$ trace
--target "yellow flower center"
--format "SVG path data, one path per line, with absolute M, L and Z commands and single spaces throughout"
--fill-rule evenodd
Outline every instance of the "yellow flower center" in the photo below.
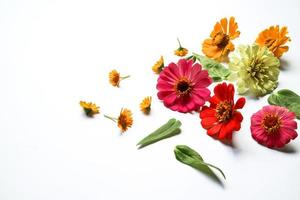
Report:
M 262 123 L 262 127 L 264 128 L 267 133 L 271 134 L 278 133 L 278 132 L 280 128 L 280 124 L 281 124 L 280 120 L 278 116 L 273 114 L 266 114 L 263 119 Z
M 258 74 L 265 73 L 264 63 L 260 60 L 256 59 L 254 59 L 250 62 L 250 66 L 247 70 L 250 76 L 254 78 L 261 78 L 259 77 L 260 75 Z
M 183 77 L 181 78 L 177 81 L 175 85 L 175 89 L 176 93 L 180 96 L 185 96 L 189 94 L 192 89 L 192 85 L 190 80 L 189 80 L 185 77 Z
M 213 39 L 214 43 L 219 47 L 217 48 L 221 48 L 222 49 L 226 47 L 229 42 L 230 39 L 229 36 L 223 33 L 217 33 Z
M 228 101 L 225 101 L 221 102 L 217 105 L 216 110 L 216 115 L 217 119 L 221 122 L 226 121 L 231 118 L 232 112 L 232 106 Z

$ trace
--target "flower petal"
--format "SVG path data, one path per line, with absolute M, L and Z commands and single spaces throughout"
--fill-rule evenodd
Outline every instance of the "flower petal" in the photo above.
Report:
M 203 118 L 201 121 L 201 124 L 204 129 L 208 129 L 215 125 L 217 121 L 218 121 L 216 117 L 205 117 L 207 118 Z
M 200 113 L 200 118 L 213 117 L 216 115 L 216 111 L 213 109 L 208 107 L 204 107 Z
M 243 97 L 242 97 L 238 99 L 234 106 L 234 109 L 242 109 L 244 106 L 246 102 L 246 99 Z
M 215 126 L 214 126 L 207 131 L 207 134 L 211 136 L 216 134 L 220 132 L 220 130 L 223 125 L 221 122 L 220 124 L 218 124 Z

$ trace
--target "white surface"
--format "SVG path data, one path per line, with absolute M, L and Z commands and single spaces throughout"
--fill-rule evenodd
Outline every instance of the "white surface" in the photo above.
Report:
M 172 52 L 177 47 L 176 36 L 180 38 L 183 45 L 193 52 L 200 52 L 201 43 L 210 33 L 216 21 L 225 16 L 235 16 L 241 32 L 240 38 L 234 41 L 235 44 L 252 43 L 260 31 L 273 24 L 287 25 L 291 36 L 290 51 L 283 56 L 285 69 L 281 72 L 279 88 L 289 88 L 299 94 L 300 51 L 299 6 L 297 1 L 192 1 L 76 1 L 72 0 L 52 1 L 32 0 L 28 1 L 0 0 L 0 89 L 1 93 L 0 134 L 0 200 L 58 200 L 141 199 L 145 200 L 164 199 L 199 199 L 203 198 L 218 199 L 299 199 L 300 170 L 300 138 L 289 144 L 290 153 L 271 150 L 257 144 L 251 137 L 249 127 L 250 115 L 268 102 L 265 97 L 258 100 L 249 99 L 242 112 L 245 118 L 240 132 L 236 133 L 234 139 L 236 147 L 232 148 L 210 138 L 200 126 L 200 121 L 197 114 L 181 114 L 168 110 L 157 100 L 155 87 L 157 78 L 150 69 L 160 55 L 165 55 L 166 64 L 177 59 Z M 176 144 L 186 144 L 200 152 L 206 161 L 220 167 L 228 175 L 223 188 L 202 174 L 180 163 L 174 158 L 173 149 Z M 172 117 L 179 119 L 183 122 L 181 135 L 160 142 L 138 151 L 135 144 L 146 135 Z M 128 107 L 134 111 L 134 126 L 121 137 L 115 124 L 103 117 L 102 113 L 117 115 L 121 107 Z M 101 106 L 101 114 L 92 119 L 85 118 L 78 104 L 80 100 L 94 101 Z M 131 78 L 122 82 L 120 89 L 109 86 L 107 78 L 108 72 L 114 68 L 120 70 L 123 75 L 131 74 Z M 142 98 L 148 95 L 153 95 L 153 109 L 149 118 L 140 113 L 138 106 Z

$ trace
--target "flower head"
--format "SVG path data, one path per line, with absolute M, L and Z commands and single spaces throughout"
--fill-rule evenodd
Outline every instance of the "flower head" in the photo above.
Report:
M 110 82 L 112 86 L 117 87 L 119 87 L 119 85 L 121 81 L 122 80 L 123 80 L 130 77 L 130 76 L 121 77 L 119 72 L 116 70 L 112 70 L 109 74 L 109 82 Z
M 295 120 L 295 114 L 287 109 L 283 107 L 270 105 L 271 106 L 265 106 L 260 110 L 252 115 L 251 120 L 251 129 L 252 137 L 259 143 L 270 148 L 279 148 L 284 147 L 284 145 L 288 143 L 297 137 L 297 132 L 294 130 L 297 129 L 297 124 Z
M 239 98 L 235 104 L 234 99 L 234 87 L 231 83 L 227 85 L 225 82 L 217 85 L 214 89 L 214 95 L 210 100 L 210 107 L 204 106 L 200 113 L 201 123 L 202 127 L 207 130 L 207 134 L 215 138 L 222 140 L 226 140 L 231 141 L 232 137 L 233 131 L 239 131 L 243 117 L 239 111 L 236 110 L 243 108 L 245 104 L 245 98 Z
M 84 110 L 86 115 L 90 117 L 92 117 L 94 115 L 99 113 L 100 111 L 99 112 L 99 107 L 95 104 L 90 102 L 80 101 L 80 105 L 83 109 Z
M 180 40 L 177 38 L 177 39 L 179 46 L 174 52 L 174 54 L 180 57 L 182 57 L 188 54 L 188 49 L 185 48 L 181 46 Z
M 131 127 L 133 123 L 132 112 L 128 109 L 124 108 L 126 109 L 121 109 L 121 111 L 119 115 L 117 123 L 118 123 L 118 126 L 121 130 L 123 132 L 127 131 L 127 129 Z
M 115 122 L 116 122 L 122 133 L 126 131 L 131 127 L 133 123 L 132 112 L 128 109 L 124 108 L 124 109 L 122 108 L 118 117 L 116 118 L 105 115 L 103 116 L 105 117 Z
M 151 109 L 151 107 L 152 97 L 150 96 L 146 97 L 145 97 L 140 104 L 140 110 L 145 114 L 149 114 Z
M 233 44 L 231 41 L 236 38 L 241 34 L 238 30 L 238 26 L 236 22 L 234 17 L 230 17 L 229 22 L 228 22 L 227 18 L 222 18 L 220 21 L 215 24 L 214 29 L 211 33 L 209 38 L 204 40 L 203 44 L 202 45 L 202 50 L 205 55 L 210 58 L 212 58 L 218 61 L 223 62 L 228 62 L 228 54 L 235 49 Z
M 212 83 L 212 79 L 208 75 L 207 70 L 203 70 L 199 63 L 194 64 L 193 60 L 180 59 L 177 64 L 171 63 L 160 73 L 157 84 L 156 88 L 158 89 L 158 98 L 163 101 L 164 105 L 172 110 L 182 112 L 184 113 L 197 110 L 204 105 L 205 101 L 209 100 L 210 96 L 210 91 L 206 88 Z
M 164 60 L 162 55 L 159 60 L 156 62 L 152 68 L 152 71 L 157 74 L 158 74 L 163 70 L 164 66 Z
M 239 94 L 243 94 L 248 93 L 255 96 L 263 96 L 271 92 L 276 88 L 278 84 L 279 68 L 280 64 L 278 59 L 265 47 L 260 47 L 254 44 L 255 45 L 249 46 L 250 45 L 245 46 L 241 45 L 238 49 L 238 54 L 234 56 L 229 64 L 229 68 L 231 71 L 231 75 L 227 78 L 232 81 L 237 81 L 237 90 Z
M 283 54 L 283 53 L 287 52 L 289 48 L 288 46 L 284 46 L 290 39 L 291 38 L 286 35 L 288 34 L 287 27 L 282 27 L 281 29 L 278 25 L 276 26 L 271 26 L 267 29 L 266 29 L 259 33 L 259 34 L 255 42 L 259 45 L 261 46 L 265 46 L 278 58 L 280 58 Z

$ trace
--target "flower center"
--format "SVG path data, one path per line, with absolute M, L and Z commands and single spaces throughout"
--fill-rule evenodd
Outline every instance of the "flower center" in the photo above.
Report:
M 250 66 L 247 70 L 250 76 L 254 78 L 259 78 L 260 75 L 258 74 L 263 73 L 265 72 L 264 66 L 264 64 L 261 60 L 255 59 L 254 59 L 250 62 Z
M 216 114 L 217 119 L 221 122 L 225 121 L 231 118 L 232 112 L 232 106 L 228 101 L 224 101 L 222 102 L 221 102 L 217 105 L 216 110 L 217 113 Z
M 178 95 L 183 96 L 188 95 L 190 92 L 192 88 L 191 81 L 184 77 L 183 77 L 177 81 L 175 85 L 175 90 Z
M 275 40 L 273 39 L 267 39 L 265 44 L 267 48 L 268 47 L 269 48 L 270 47 L 274 44 Z
M 266 130 L 267 133 L 272 134 L 277 133 L 279 131 L 280 127 L 280 120 L 278 116 L 273 114 L 267 114 L 263 119 L 262 123 L 262 127 Z
M 214 37 L 214 41 L 215 43 L 218 47 L 219 48 L 225 48 L 229 42 L 230 38 L 229 40 L 229 36 L 223 33 L 219 33 Z

